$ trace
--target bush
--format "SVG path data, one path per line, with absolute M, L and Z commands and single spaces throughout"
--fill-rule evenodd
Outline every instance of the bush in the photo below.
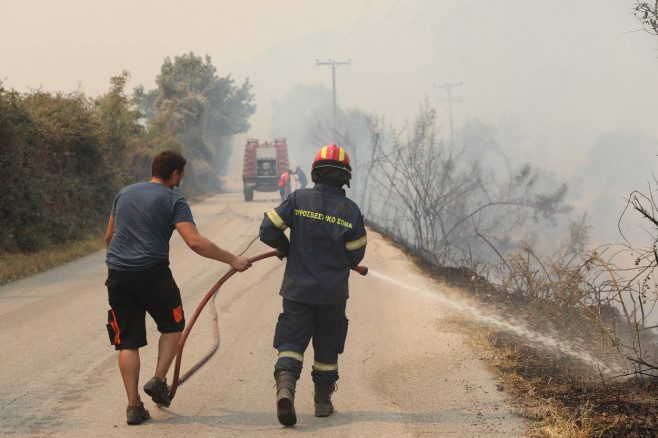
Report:
M 0 151 L 0 181 L 3 187 L 3 201 L 0 210 L 2 229 L 0 236 L 0 253 L 15 252 L 31 252 L 76 240 L 89 229 L 96 229 L 107 221 L 112 199 L 131 172 L 125 172 L 126 153 L 136 146 L 142 147 L 143 128 L 126 129 L 131 120 L 137 126 L 137 114 L 118 123 L 117 118 L 130 112 L 127 99 L 111 107 L 114 116 L 108 117 L 107 105 L 97 103 L 111 97 L 116 100 L 116 89 L 95 103 L 90 101 L 81 94 L 52 94 L 39 91 L 24 95 L 4 89 L 0 83 L 0 143 L 4 145 Z

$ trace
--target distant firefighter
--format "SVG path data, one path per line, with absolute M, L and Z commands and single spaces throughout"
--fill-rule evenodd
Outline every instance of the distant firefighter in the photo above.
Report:
M 293 173 L 297 175 L 297 179 L 300 186 L 299 188 L 303 189 L 306 188 L 307 184 L 307 178 L 305 174 L 299 166 L 297 166 L 295 172 Z
M 292 174 L 292 170 L 290 168 L 288 171 L 282 174 L 280 178 L 278 184 L 281 198 L 282 202 L 286 198 L 286 194 L 290 192 L 289 188 L 290 182 L 290 175 Z

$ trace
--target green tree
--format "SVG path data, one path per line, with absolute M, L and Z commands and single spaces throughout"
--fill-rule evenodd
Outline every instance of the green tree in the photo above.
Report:
M 20 94 L 14 91 L 7 91 L 0 81 L 0 146 L 0 183 L 3 187 L 0 205 L 0 253 L 16 248 L 20 239 L 21 223 L 32 221 L 36 212 L 30 209 L 25 201 L 29 193 L 27 189 L 33 184 L 31 171 L 23 164 L 29 160 L 28 152 L 25 146 L 29 143 L 32 129 L 30 116 L 24 107 Z
M 144 126 L 139 123 L 144 116 L 137 106 L 124 92 L 126 84 L 131 75 L 125 70 L 121 75 L 110 78 L 111 87 L 109 91 L 95 100 L 94 105 L 104 139 L 103 143 L 104 147 L 105 165 L 111 169 L 117 185 L 140 181 L 150 177 L 150 163 L 144 163 L 150 160 L 152 153 Z
M 658 35 L 658 0 L 656 0 L 653 5 L 649 2 L 640 2 L 639 0 L 634 8 L 636 17 L 640 20 L 645 30 L 651 34 Z
M 129 74 L 125 73 L 112 79 L 109 92 L 95 100 L 89 100 L 81 93 L 64 94 L 39 91 L 27 94 L 5 90 L 0 82 L 0 180 L 3 186 L 2 202 L 0 208 L 0 252 L 29 252 L 75 240 L 103 227 L 106 223 L 112 199 L 119 187 L 137 176 L 135 163 L 148 162 L 150 176 L 150 151 L 146 132 L 139 122 L 141 115 L 123 92 Z
M 4 188 L 1 217 L 3 251 L 31 251 L 76 239 L 90 228 L 97 227 L 101 219 L 107 217 L 109 171 L 105 163 L 104 142 L 99 123 L 88 100 L 81 94 L 51 94 L 39 91 L 25 96 L 2 89 L 0 93 L 0 103 L 3 115 L 0 122 L 3 148 L 0 154 L 0 168 Z
M 143 88 L 135 89 L 134 97 L 147 117 L 150 129 L 153 125 L 156 130 L 153 134 L 166 132 L 174 135 L 175 139 L 180 139 L 181 148 L 189 160 L 189 169 L 186 173 L 186 189 L 191 186 L 193 193 L 206 193 L 220 189 L 220 181 L 217 176 L 217 172 L 222 171 L 230 154 L 230 136 L 249 130 L 248 118 L 255 112 L 251 87 L 248 79 L 240 86 L 236 86 L 231 76 L 217 77 L 217 69 L 212 65 L 210 56 L 202 58 L 191 53 L 165 60 L 156 79 L 157 90 L 145 92 Z

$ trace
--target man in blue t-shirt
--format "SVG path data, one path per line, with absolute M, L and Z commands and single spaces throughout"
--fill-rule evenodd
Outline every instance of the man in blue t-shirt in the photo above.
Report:
M 140 365 L 139 349 L 147 344 L 145 319 L 146 311 L 152 316 L 160 333 L 158 357 L 154 376 L 143 388 L 158 405 L 169 406 L 171 401 L 166 375 L 177 352 L 177 348 L 185 323 L 180 292 L 169 269 L 169 241 L 175 228 L 189 247 L 198 254 L 230 265 L 241 273 L 252 265 L 247 258 L 235 255 L 221 248 L 199 233 L 187 202 L 177 191 L 183 180 L 186 160 L 178 151 L 163 151 L 154 158 L 152 166 L 152 179 L 148 182 L 133 184 L 122 189 L 115 197 L 110 214 L 105 240 L 107 253 L 106 260 L 108 275 L 106 282 L 110 307 L 107 327 L 111 343 L 119 353 L 119 366 L 128 399 L 127 424 L 138 424 L 151 417 L 140 399 L 138 388 Z

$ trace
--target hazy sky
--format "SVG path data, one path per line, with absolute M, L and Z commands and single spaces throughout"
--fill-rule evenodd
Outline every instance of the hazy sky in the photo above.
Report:
M 446 137 L 449 133 L 445 91 L 435 85 L 463 82 L 452 93 L 464 101 L 452 105 L 455 128 L 466 118 L 480 118 L 497 125 L 503 120 L 518 127 L 517 143 L 508 147 L 516 154 L 566 172 L 582 164 L 597 137 L 620 128 L 639 130 L 658 139 L 657 111 L 658 97 L 658 38 L 645 33 L 632 13 L 633 0 L 554 0 L 547 2 L 528 0 L 338 0 L 328 1 L 302 0 L 144 0 L 0 0 L 0 78 L 9 89 L 73 92 L 79 89 L 91 97 L 108 91 L 110 77 L 128 69 L 132 76 L 128 91 L 140 84 L 150 90 L 165 58 L 192 52 L 200 56 L 210 55 L 220 77 L 230 73 L 239 85 L 247 78 L 252 82 L 258 108 L 249 136 L 266 138 L 272 99 L 283 97 L 296 82 L 331 88 L 331 68 L 316 65 L 316 60 L 352 61 L 336 70 L 339 102 L 343 108 L 357 107 L 399 120 L 413 117 L 425 100 L 438 111 Z

